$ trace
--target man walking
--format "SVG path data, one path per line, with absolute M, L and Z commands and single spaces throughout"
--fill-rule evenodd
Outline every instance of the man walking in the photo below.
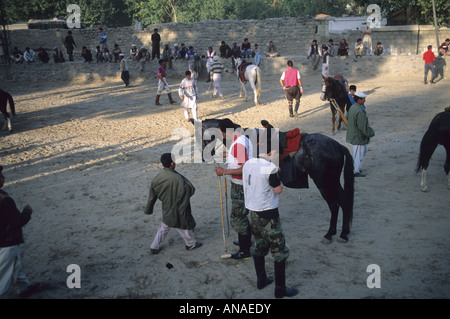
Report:
M 299 293 L 297 289 L 286 288 L 285 277 L 285 264 L 289 254 L 289 250 L 285 244 L 285 239 L 282 231 L 278 208 L 279 198 L 279 194 L 282 192 L 283 186 L 278 176 L 278 167 L 273 163 L 261 158 L 252 158 L 245 163 L 243 167 L 243 182 L 245 202 L 245 207 L 250 211 L 251 219 L 251 229 L 255 239 L 255 249 L 253 257 L 255 269 L 257 277 L 257 288 L 261 289 L 273 282 L 273 277 L 267 277 L 265 269 L 265 257 L 270 250 L 274 259 L 275 279 L 275 298 L 281 298 L 285 296 L 291 297 Z M 275 151 L 277 157 L 279 153 Z
M 159 66 L 157 70 L 157 78 L 159 79 L 158 84 L 157 94 L 156 96 L 155 105 L 163 105 L 159 103 L 160 96 L 163 90 L 167 91 L 170 104 L 172 104 L 176 103 L 172 98 L 171 93 L 171 89 L 167 82 L 166 77 L 166 73 L 164 68 L 166 63 L 163 59 L 159 59 Z
M 435 59 L 435 56 L 433 52 L 432 51 L 432 45 L 428 45 L 427 49 L 428 49 L 423 55 L 423 60 L 425 61 L 424 76 L 424 84 L 425 84 L 429 83 L 427 81 L 428 72 L 431 71 L 431 79 L 430 83 L 432 84 L 436 83 L 433 81 L 434 77 L 434 65 L 433 63 Z
M 7 299 L 12 285 L 16 283 L 25 284 L 26 288 L 18 296 L 24 298 L 39 290 L 39 283 L 31 284 L 25 275 L 22 271 L 20 251 L 20 244 L 24 243 L 22 228 L 30 221 L 33 210 L 30 205 L 26 205 L 21 212 L 17 208 L 14 200 L 3 189 L 4 182 L 3 167 L 0 165 L 0 299 Z
M 287 62 L 288 70 L 284 71 L 280 79 L 280 83 L 284 90 L 288 103 L 290 117 L 294 117 L 294 112 L 298 116 L 298 110 L 301 96 L 304 92 L 302 87 L 301 76 L 299 70 L 293 68 L 293 62 L 290 60 Z M 295 110 L 293 110 L 293 100 L 296 99 Z
M 224 100 L 223 94 L 221 89 L 221 85 L 222 75 L 224 70 L 224 66 L 219 60 L 218 56 L 217 55 L 212 59 L 215 61 L 211 64 L 210 69 L 210 78 L 212 78 L 214 87 L 213 93 L 213 97 L 217 97 L 218 94 L 222 100 L 223 98 Z
M 172 228 L 176 229 L 184 241 L 186 250 L 193 250 L 203 245 L 194 238 L 194 230 L 196 223 L 192 215 L 190 199 L 195 192 L 195 188 L 189 180 L 175 170 L 176 165 L 172 158 L 171 153 L 163 153 L 160 160 L 164 168 L 160 173 L 155 176 L 151 183 L 148 201 L 145 210 L 145 214 L 152 214 L 157 199 L 161 200 L 162 204 L 162 221 L 154 240 L 151 245 L 151 253 L 156 254 L 161 250 L 160 245 Z
M 198 121 L 198 114 L 197 116 L 198 108 L 197 102 L 198 90 L 197 85 L 195 79 L 191 78 L 191 74 L 190 70 L 185 72 L 185 77 L 180 84 L 178 93 L 180 98 L 182 101 L 182 105 L 184 109 L 184 114 L 186 122 L 189 122 L 189 109 L 191 109 L 193 118 L 194 120 Z
M 251 239 L 251 233 L 250 224 L 247 216 L 249 212 L 245 206 L 243 185 L 242 178 L 242 174 L 243 164 L 248 160 L 253 157 L 253 151 L 252 144 L 248 138 L 240 132 L 241 128 L 228 119 L 224 119 L 219 122 L 219 128 L 222 133 L 222 137 L 228 141 L 233 141 L 227 154 L 227 161 L 228 165 L 226 169 L 219 167 L 215 168 L 217 176 L 231 175 L 231 192 L 230 194 L 232 203 L 231 212 L 231 227 L 238 233 L 239 243 L 239 250 L 236 254 L 231 254 L 231 258 L 236 259 L 242 259 L 250 257 Z
M 353 145 L 354 174 L 355 177 L 362 177 L 366 176 L 361 171 L 362 161 L 368 150 L 368 144 L 370 141 L 370 137 L 375 136 L 374 130 L 370 127 L 367 115 L 365 110 L 362 106 L 365 104 L 366 94 L 357 91 L 354 95 L 355 103 L 350 108 L 348 114 L 348 124 L 346 136 L 346 141 Z
M 73 57 L 73 53 L 74 47 L 76 47 L 72 34 L 72 31 L 68 31 L 68 34 L 65 39 L 64 44 L 65 47 L 67 51 L 69 57 L 69 61 L 74 61 Z
M 123 53 L 120 53 L 119 56 L 121 60 L 120 59 L 121 71 L 121 78 L 124 82 L 127 87 L 129 86 L 129 74 L 127 62 Z

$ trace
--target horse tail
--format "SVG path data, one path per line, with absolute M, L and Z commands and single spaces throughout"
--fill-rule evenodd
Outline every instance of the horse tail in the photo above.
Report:
M 354 191 L 354 171 L 353 159 L 349 151 L 345 146 L 340 146 L 343 152 L 345 157 L 344 174 L 344 199 L 343 214 L 347 217 L 349 221 L 349 225 L 351 226 L 353 218 Z
M 256 79 L 257 92 L 257 96 L 259 97 L 261 93 L 261 79 L 260 70 L 257 66 L 256 71 L 256 77 L 255 81 Z
M 420 150 L 416 167 L 415 172 L 416 174 L 422 169 L 427 169 L 429 164 L 430 159 L 432 155 L 438 144 L 439 125 L 438 116 L 436 116 L 431 122 L 428 129 L 424 135 L 421 142 L 420 146 Z

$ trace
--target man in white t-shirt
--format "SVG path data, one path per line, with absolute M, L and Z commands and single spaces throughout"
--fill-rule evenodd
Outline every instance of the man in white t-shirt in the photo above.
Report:
M 241 130 L 240 126 L 235 124 L 229 119 L 224 119 L 219 122 L 219 129 L 221 130 L 223 138 L 233 141 L 226 156 L 228 165 L 226 169 L 219 167 L 215 167 L 217 176 L 227 175 L 231 175 L 231 191 L 230 193 L 232 205 L 231 212 L 231 227 L 238 233 L 239 243 L 239 250 L 236 254 L 231 254 L 231 258 L 236 259 L 250 258 L 251 236 L 250 224 L 247 216 L 249 211 L 245 208 L 242 178 L 242 167 L 244 163 L 253 157 L 253 147 L 251 142 L 246 136 L 241 134 Z
M 285 296 L 291 297 L 297 294 L 298 290 L 285 287 L 285 262 L 289 255 L 289 250 L 285 244 L 285 239 L 282 232 L 278 209 L 279 199 L 279 194 L 282 192 L 283 186 L 278 176 L 278 168 L 274 163 L 262 158 L 252 158 L 244 164 L 242 173 L 245 203 L 245 207 L 250 211 L 251 228 L 255 241 L 255 249 L 253 257 L 257 278 L 257 285 L 258 289 L 262 289 L 273 281 L 273 277 L 267 277 L 265 269 L 265 257 L 270 250 L 274 259 L 275 281 L 275 298 L 281 298 Z

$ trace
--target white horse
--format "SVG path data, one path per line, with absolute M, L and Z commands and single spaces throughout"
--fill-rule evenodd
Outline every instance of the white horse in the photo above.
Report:
M 239 58 L 235 58 L 235 63 L 237 76 L 241 86 L 240 94 L 240 98 L 242 98 L 242 92 L 244 92 L 246 101 L 248 97 L 245 85 L 247 81 L 251 83 L 250 84 L 254 93 L 254 101 L 255 105 L 259 105 L 259 99 L 261 92 L 261 72 L 260 68 L 256 65 L 252 64 L 247 66 L 245 70 L 245 78 L 244 76 L 245 81 L 242 83 L 239 72 L 239 67 L 243 61 Z

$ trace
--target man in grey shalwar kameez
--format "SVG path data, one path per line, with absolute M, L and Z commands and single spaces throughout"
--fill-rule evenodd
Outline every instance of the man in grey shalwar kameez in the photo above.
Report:
M 202 243 L 196 241 L 194 234 L 194 229 L 196 224 L 191 212 L 190 197 L 194 194 L 195 189 L 191 182 L 175 170 L 176 165 L 173 161 L 170 153 L 164 153 L 161 157 L 161 162 L 164 166 L 163 171 L 156 175 L 151 184 L 147 205 L 145 210 L 145 214 L 152 214 L 157 199 L 162 200 L 162 221 L 157 233 L 151 246 L 151 253 L 156 255 L 160 250 L 160 243 L 164 240 L 171 228 L 175 228 L 183 239 L 186 246 L 186 250 L 191 250 L 202 246 Z

